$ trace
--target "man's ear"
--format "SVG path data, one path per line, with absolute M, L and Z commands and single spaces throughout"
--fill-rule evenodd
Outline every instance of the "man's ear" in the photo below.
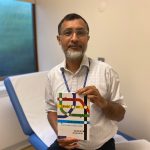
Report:
M 60 37 L 61 36 L 57 35 L 57 40 L 59 44 L 60 46 L 61 44 L 61 42 Z

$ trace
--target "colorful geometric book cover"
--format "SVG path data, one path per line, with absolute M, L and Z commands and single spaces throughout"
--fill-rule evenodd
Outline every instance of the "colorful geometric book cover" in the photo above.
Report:
M 58 93 L 57 104 L 57 114 L 58 130 L 58 134 L 59 138 L 68 137 L 74 137 L 81 140 L 89 140 L 89 136 L 90 120 L 90 102 L 87 98 L 87 96 L 82 97 L 75 93 Z

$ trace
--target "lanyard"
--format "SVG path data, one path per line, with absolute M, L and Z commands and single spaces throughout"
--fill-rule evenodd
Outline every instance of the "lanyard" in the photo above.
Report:
M 64 68 L 61 68 L 61 70 L 64 81 L 65 84 L 68 92 L 71 92 L 67 82 L 66 77 L 64 72 Z M 87 79 L 89 71 L 89 68 L 87 67 L 85 78 L 83 86 L 84 88 L 86 85 Z M 89 67 L 90 65 L 90 60 L 89 62 Z

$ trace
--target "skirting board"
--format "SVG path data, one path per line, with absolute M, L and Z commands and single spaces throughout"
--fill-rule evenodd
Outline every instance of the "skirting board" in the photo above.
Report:
M 6 148 L 2 149 L 3 150 L 20 150 L 26 148 L 26 147 L 32 145 L 27 141 L 29 140 L 26 140 L 21 142 Z

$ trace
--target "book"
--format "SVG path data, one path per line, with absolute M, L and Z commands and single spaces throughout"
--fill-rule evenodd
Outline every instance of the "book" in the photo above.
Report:
M 82 97 L 75 93 L 58 93 L 57 102 L 57 114 L 58 132 L 58 136 L 59 138 L 72 137 L 82 140 L 89 140 L 89 136 L 90 120 L 90 100 L 85 96 Z

